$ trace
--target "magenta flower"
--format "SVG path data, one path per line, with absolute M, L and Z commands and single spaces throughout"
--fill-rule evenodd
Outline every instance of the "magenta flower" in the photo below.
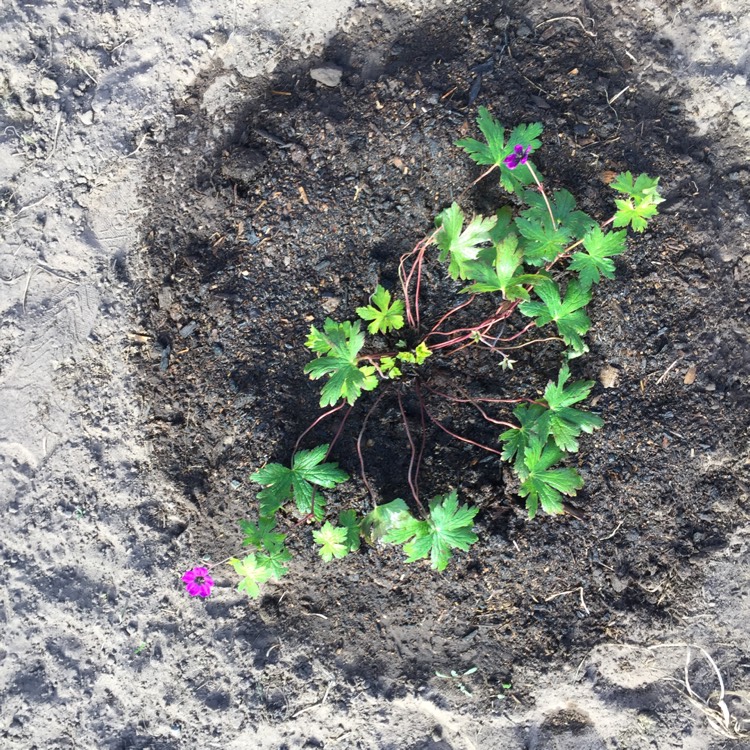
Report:
M 519 166 L 527 163 L 531 150 L 531 146 L 527 146 L 525 149 L 521 144 L 517 144 L 514 148 L 513 153 L 512 153 L 504 159 L 504 163 L 508 169 L 513 170 Z
M 211 577 L 207 568 L 203 567 L 196 567 L 184 573 L 181 580 L 186 584 L 187 593 L 191 596 L 209 597 L 211 589 L 214 585 L 214 581 Z

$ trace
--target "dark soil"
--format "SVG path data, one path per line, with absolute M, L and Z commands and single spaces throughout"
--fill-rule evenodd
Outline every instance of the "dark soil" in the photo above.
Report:
M 660 175 L 666 202 L 649 232 L 631 240 L 628 254 L 618 259 L 617 278 L 600 286 L 591 306 L 590 354 L 574 362 L 574 376 L 596 380 L 605 366 L 618 372 L 616 387 L 594 389 L 593 404 L 606 426 L 582 440 L 578 463 L 586 484 L 573 503 L 579 515 L 529 519 L 499 463 L 433 429 L 421 485 L 424 497 L 458 486 L 462 501 L 479 506 L 477 544 L 440 575 L 424 564 L 404 565 L 399 550 L 369 548 L 327 566 L 319 559 L 306 529 L 292 543 L 295 558 L 289 575 L 247 606 L 240 623 L 260 665 L 277 657 L 267 647 L 280 634 L 287 643 L 306 643 L 320 658 L 379 695 L 394 696 L 433 677 L 435 669 L 475 667 L 490 686 L 513 681 L 514 664 L 550 670 L 560 657 L 572 661 L 602 639 L 627 638 L 621 622 L 627 612 L 651 624 L 679 617 L 684 600 L 700 587 L 702 565 L 711 552 L 726 545 L 740 497 L 731 462 L 747 441 L 750 352 L 742 322 L 750 308 L 746 280 L 733 273 L 718 238 L 732 216 L 747 214 L 748 182 L 722 180 L 728 169 L 682 118 L 679 101 L 665 100 L 628 76 L 629 59 L 612 34 L 617 28 L 605 2 L 587 2 L 597 37 L 564 19 L 536 28 L 524 15 L 525 4 L 476 4 L 400 28 L 386 24 L 376 8 L 363 13 L 359 26 L 333 40 L 321 60 L 284 63 L 268 81 L 238 81 L 246 106 L 209 118 L 200 105 L 202 93 L 221 71 L 214 71 L 180 108 L 181 123 L 161 146 L 145 199 L 144 254 L 153 282 L 141 294 L 143 330 L 157 342 L 142 349 L 143 395 L 152 408 L 148 436 L 160 465 L 183 488 L 195 558 L 218 561 L 241 551 L 236 519 L 254 518 L 257 487 L 247 477 L 267 460 L 286 462 L 300 433 L 318 416 L 318 388 L 301 372 L 310 355 L 303 345 L 311 322 L 352 319 L 378 281 L 395 290 L 397 260 L 432 228 L 434 217 L 480 173 L 453 142 L 475 132 L 476 107 L 486 105 L 505 125 L 542 121 L 544 147 L 534 156 L 550 187 L 570 189 L 582 209 L 603 220 L 612 214 L 607 172 L 627 170 Z M 408 452 L 393 402 L 376 411 L 369 430 L 368 476 L 379 498 L 408 497 L 405 468 Z M 558 369 L 559 349 L 550 345 L 521 360 L 512 375 L 493 378 L 468 356 L 448 372 L 490 395 L 533 396 Z M 369 507 L 352 443 L 373 394 L 354 413 L 332 456 L 356 479 L 331 497 L 331 507 Z M 467 412 L 443 410 L 453 429 L 493 445 L 497 436 Z M 503 196 L 487 180 L 462 199 L 465 211 L 488 212 Z M 325 60 L 344 69 L 341 85 L 328 89 L 311 80 L 308 69 Z M 228 617 L 223 601 L 241 601 L 229 574 L 208 605 Z M 306 438 L 303 448 L 330 441 L 336 426 L 331 419 Z M 643 29 L 643 48 L 657 60 L 670 52 Z M 451 305 L 459 288 L 442 285 L 440 294 Z M 181 524 L 164 530 L 167 540 L 187 531 Z M 143 506 L 143 516 L 157 518 L 159 509 Z M 684 378 L 691 366 L 698 375 L 692 384 Z M 443 272 L 435 263 L 429 273 L 437 281 Z

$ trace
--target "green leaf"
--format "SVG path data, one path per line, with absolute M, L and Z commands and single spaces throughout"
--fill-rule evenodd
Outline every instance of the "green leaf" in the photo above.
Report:
M 398 514 L 391 517 L 391 525 L 382 537 L 382 541 L 386 543 L 400 544 L 404 544 L 414 537 L 421 537 L 429 534 L 429 525 L 427 521 L 423 521 L 415 518 L 408 512 Z
M 401 376 L 402 372 L 396 364 L 396 358 L 391 356 L 385 356 L 380 358 L 380 372 L 386 377 L 393 379 Z
M 537 139 L 543 130 L 542 123 L 535 123 L 518 125 L 511 132 L 508 138 L 506 153 L 500 165 L 500 184 L 510 193 L 521 194 L 526 186 L 536 183 L 531 171 L 532 167 L 539 181 L 543 183 L 543 177 L 531 160 L 512 170 L 505 165 L 504 158 L 512 152 L 516 145 L 520 145 L 525 148 L 530 146 L 532 152 L 540 148 L 542 142 Z
M 555 411 L 559 411 L 574 404 L 586 399 L 594 385 L 594 381 L 577 381 L 569 385 L 566 384 L 570 377 L 570 372 L 568 364 L 564 364 L 559 371 L 557 383 L 549 382 L 544 391 L 544 398 L 551 410 Z
M 589 288 L 594 284 L 599 282 L 602 276 L 610 279 L 614 278 L 615 266 L 611 258 L 624 252 L 626 248 L 626 231 L 605 233 L 597 226 L 584 235 L 583 244 L 586 252 L 576 252 L 572 254 L 568 268 L 579 272 L 580 284 L 585 288 Z
M 418 365 L 421 365 L 428 357 L 432 355 L 432 352 L 424 342 L 420 342 L 414 350 L 413 352 L 399 352 L 396 357 L 398 360 Z
M 465 216 L 458 204 L 454 202 L 451 206 L 445 209 L 436 217 L 435 222 L 439 230 L 434 240 L 441 252 L 439 257 L 442 262 L 450 258 L 448 273 L 455 279 L 466 279 L 467 263 L 476 259 L 482 246 L 490 241 L 490 231 L 496 223 L 496 217 L 475 216 L 463 230 Z
M 241 592 L 243 591 L 252 598 L 257 598 L 260 594 L 260 584 L 264 583 L 272 577 L 273 573 L 271 569 L 264 561 L 260 561 L 255 554 L 249 554 L 241 560 L 233 557 L 229 561 L 236 573 L 240 576 L 241 580 L 237 588 Z
M 569 191 L 563 189 L 556 191 L 548 198 L 556 224 L 563 225 L 571 237 L 580 238 L 597 225 L 596 221 L 583 212 L 575 210 L 575 199 Z M 541 223 L 552 228 L 552 224 L 547 206 L 541 193 L 533 190 L 524 191 L 523 198 L 529 207 L 520 213 L 523 218 L 533 222 Z
M 525 450 L 523 467 L 519 468 L 518 472 L 522 482 L 519 492 L 521 496 L 526 498 L 526 507 L 530 518 L 534 518 L 540 504 L 543 510 L 550 514 L 558 514 L 563 512 L 563 495 L 573 496 L 583 485 L 582 479 L 576 470 L 571 468 L 549 468 L 561 460 L 564 455 L 553 441 L 547 441 L 538 436 L 533 436 Z
M 398 330 L 404 326 L 404 318 L 405 306 L 403 301 L 399 300 L 391 301 L 391 293 L 385 289 L 378 284 L 368 306 L 357 308 L 357 313 L 363 320 L 372 321 L 368 326 L 369 333 L 374 335 L 379 332 L 384 334 L 391 330 Z
M 430 501 L 430 515 L 428 521 L 419 521 L 410 516 L 401 516 L 397 527 L 393 529 L 383 537 L 384 541 L 403 545 L 408 563 L 430 556 L 432 568 L 441 571 L 445 569 L 452 556 L 451 550 L 458 549 L 465 551 L 479 538 L 472 530 L 474 518 L 479 509 L 459 504 L 456 490 L 445 496 L 438 496 Z
M 318 358 L 305 365 L 304 371 L 312 380 L 326 376 L 330 378 L 321 391 L 320 407 L 333 406 L 343 397 L 351 406 L 364 390 L 369 391 L 377 387 L 378 381 L 373 366 L 358 366 L 358 355 L 364 344 L 364 334 L 360 331 L 360 321 L 337 323 L 327 318 L 322 332 L 311 326 L 311 330 L 305 345 L 318 354 Z
M 339 517 L 339 523 L 341 527 L 345 528 L 346 532 L 346 545 L 349 551 L 355 551 L 359 549 L 361 544 L 361 534 L 360 523 L 357 519 L 355 511 L 351 509 L 340 512 Z
M 410 516 L 408 508 L 403 499 L 398 498 L 388 503 L 378 505 L 364 517 L 361 523 L 362 535 L 369 544 L 374 544 L 385 536 L 392 529 L 398 527 L 402 516 Z
M 486 140 L 485 144 L 473 138 L 467 138 L 457 141 L 456 145 L 466 151 L 477 164 L 494 166 L 500 168 L 500 182 L 508 192 L 519 192 L 524 186 L 535 182 L 528 165 L 521 165 L 514 170 L 508 169 L 504 162 L 505 158 L 512 153 L 515 146 L 531 147 L 533 152 L 542 145 L 538 138 L 543 129 L 541 123 L 534 123 L 527 125 L 519 125 L 512 130 L 507 141 L 505 139 L 505 130 L 485 107 L 479 107 L 477 121 L 478 126 Z
M 544 398 L 550 410 L 539 419 L 538 434 L 545 440 L 550 433 L 558 448 L 563 451 L 576 452 L 579 446 L 576 438 L 583 432 L 590 433 L 604 424 L 601 418 L 593 414 L 578 409 L 570 408 L 572 404 L 577 403 L 587 398 L 595 381 L 577 381 L 568 386 L 566 384 L 571 375 L 566 363 L 559 372 L 557 384 L 550 382 L 545 389 Z
M 491 262 L 492 266 L 485 262 L 488 253 L 481 253 L 480 262 L 473 262 L 468 265 L 468 278 L 477 282 L 462 290 L 463 293 L 479 293 L 500 291 L 507 300 L 523 299 L 528 301 L 529 295 L 524 285 L 534 283 L 542 278 L 538 275 L 524 274 L 522 265 L 523 259 L 523 253 L 518 247 L 518 239 L 515 233 L 509 233 L 493 247 L 494 257 Z M 517 274 L 519 267 L 522 272 Z
M 423 364 L 426 359 L 432 355 L 432 352 L 429 348 L 424 342 L 420 342 L 417 346 L 414 351 L 415 359 L 415 363 L 419 365 Z
M 516 227 L 524 239 L 521 246 L 524 260 L 533 265 L 540 266 L 555 259 L 564 252 L 570 241 L 571 235 L 570 231 L 564 226 L 553 227 L 549 216 L 547 215 L 546 220 L 538 221 L 521 218 L 516 219 Z
M 242 544 L 246 546 L 253 546 L 260 550 L 263 549 L 270 551 L 279 549 L 284 542 L 286 534 L 272 531 L 276 526 L 276 521 L 274 517 L 266 517 L 260 516 L 257 526 L 245 520 L 240 520 L 239 524 L 244 537 Z
M 347 544 L 347 537 L 348 533 L 346 528 L 339 527 L 335 527 L 327 520 L 320 530 L 313 531 L 313 537 L 316 543 L 322 546 L 319 552 L 320 555 L 325 562 L 329 562 L 335 558 L 344 558 L 349 552 L 349 548 Z
M 273 516 L 287 500 L 293 499 L 302 515 L 313 512 L 318 520 L 322 519 L 324 500 L 320 492 L 314 492 L 313 485 L 329 489 L 349 479 L 348 475 L 334 462 L 323 463 L 329 448 L 327 444 L 309 450 L 299 451 L 293 458 L 291 469 L 277 463 L 269 464 L 252 474 L 250 480 L 265 486 L 258 494 L 261 517 Z
M 547 410 L 542 404 L 521 404 L 514 409 L 513 414 L 520 424 L 520 427 L 507 430 L 500 435 L 500 440 L 504 442 L 502 457 L 505 461 L 512 461 L 515 457 L 515 462 L 517 467 L 523 463 L 525 452 L 533 435 L 538 434 L 538 422 L 540 418 Z
M 534 317 L 536 324 L 540 327 L 554 321 L 561 337 L 565 343 L 573 349 L 573 353 L 577 355 L 588 350 L 581 337 L 590 329 L 591 321 L 582 309 L 591 301 L 591 292 L 574 279 L 568 285 L 563 299 L 561 299 L 559 287 L 552 279 L 545 279 L 534 285 L 534 291 L 541 301 L 524 302 L 519 307 L 520 312 L 529 317 Z
M 506 205 L 502 207 L 497 211 L 496 218 L 496 222 L 490 232 L 490 240 L 493 246 L 502 242 L 513 230 L 513 213 L 510 207 Z M 489 250 L 489 261 L 494 256 L 494 252 L 491 247 Z
M 615 199 L 617 210 L 613 223 L 613 227 L 625 227 L 629 225 L 637 232 L 641 232 L 645 230 L 649 219 L 658 213 L 657 205 L 664 201 L 659 192 L 658 183 L 660 178 L 652 178 L 645 174 L 640 174 L 634 183 L 632 175 L 629 171 L 618 175 L 611 184 L 612 189 L 629 196 L 625 199 Z
M 277 580 L 289 572 L 286 563 L 292 559 L 292 555 L 285 546 L 281 546 L 277 549 L 271 550 L 267 553 L 259 553 L 256 555 L 258 564 L 268 569 L 271 573 L 271 577 Z
M 477 164 L 499 166 L 511 150 L 505 148 L 505 130 L 500 124 L 490 113 L 486 107 L 480 106 L 478 110 L 477 124 L 486 140 L 486 144 L 471 138 L 465 138 L 456 142 L 456 146 L 463 149 Z

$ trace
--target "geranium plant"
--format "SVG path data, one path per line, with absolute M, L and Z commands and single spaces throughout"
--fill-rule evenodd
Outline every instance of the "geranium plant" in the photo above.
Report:
M 592 323 L 585 311 L 599 282 L 615 276 L 614 258 L 626 250 L 627 228 L 642 233 L 661 202 L 657 178 L 624 172 L 610 183 L 616 194 L 614 215 L 601 223 L 576 208 L 575 198 L 566 190 L 548 191 L 531 157 L 541 145 L 542 124 L 519 125 L 508 133 L 485 108 L 479 108 L 478 124 L 484 140 L 465 138 L 457 143 L 477 164 L 487 167 L 472 185 L 494 174 L 511 199 L 490 216 L 468 216 L 456 201 L 437 215 L 434 230 L 399 260 L 400 296 L 378 284 L 367 304 L 356 309 L 359 319 L 339 322 L 327 317 L 321 326 L 312 326 L 305 345 L 315 355 L 303 370 L 311 379 L 321 381 L 320 406 L 324 411 L 299 438 L 289 464 L 269 463 L 251 475 L 259 486 L 256 522 L 240 521 L 247 553 L 229 561 L 241 578 L 239 588 L 256 597 L 262 584 L 285 574 L 291 556 L 286 545 L 287 536 L 312 525 L 312 539 L 324 561 L 341 558 L 359 549 L 362 542 L 401 545 L 408 562 L 429 558 L 434 569 L 443 571 L 456 550 L 467 551 L 477 540 L 473 522 L 479 508 L 460 502 L 456 488 L 426 501 L 419 493 L 419 478 L 431 425 L 512 465 L 530 519 L 541 509 L 548 514 L 564 513 L 565 501 L 584 485 L 578 470 L 564 461 L 579 449 L 580 436 L 602 426 L 602 418 L 581 408 L 593 388 L 593 381 L 572 379 L 569 361 L 588 352 L 585 337 Z M 470 380 L 437 385 L 429 375 L 427 360 L 453 362 L 468 349 L 479 350 L 503 371 L 502 386 L 510 389 L 517 350 L 543 342 L 555 344 L 559 374 L 541 393 L 475 394 Z M 386 395 L 400 415 L 410 458 L 404 482 L 411 502 L 399 498 L 377 505 L 367 475 L 362 444 L 372 412 L 386 402 Z M 329 507 L 326 492 L 350 478 L 330 457 L 347 419 L 364 394 L 378 389 L 378 396 L 368 400 L 355 446 L 363 488 L 373 497 L 372 510 L 361 516 L 352 509 Z M 438 400 L 471 406 L 499 431 L 497 448 L 456 432 L 439 420 L 432 405 Z M 427 264 L 445 266 L 444 286 L 466 298 L 438 311 L 433 301 L 423 310 Z M 330 417 L 339 419 L 330 443 L 300 450 L 300 445 L 311 429 Z M 403 402 L 409 389 L 418 407 L 419 417 L 409 417 Z M 442 285 L 438 298 L 447 296 Z

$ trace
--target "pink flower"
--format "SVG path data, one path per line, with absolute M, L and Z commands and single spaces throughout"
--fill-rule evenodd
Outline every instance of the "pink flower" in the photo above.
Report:
M 211 589 L 214 585 L 214 581 L 211 577 L 207 568 L 203 567 L 196 567 L 184 573 L 181 580 L 186 584 L 187 593 L 191 596 L 209 597 Z
M 511 154 L 504 159 L 505 164 L 508 169 L 513 170 L 519 166 L 527 163 L 529 154 L 531 153 L 531 145 L 524 148 L 521 144 L 517 144 Z

